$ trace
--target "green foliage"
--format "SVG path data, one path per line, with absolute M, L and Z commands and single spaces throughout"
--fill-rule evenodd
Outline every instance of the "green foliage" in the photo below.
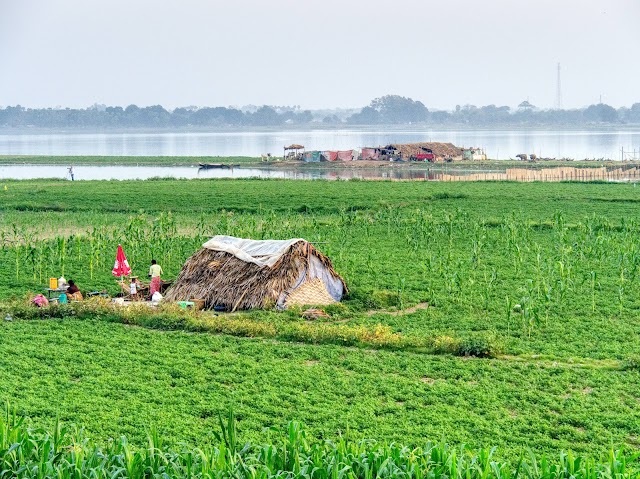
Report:
M 198 448 L 183 445 L 178 447 L 165 446 L 161 436 L 155 431 L 149 432 L 146 447 L 133 447 L 124 436 L 104 447 L 97 446 L 82 430 L 57 423 L 53 430 L 33 429 L 26 426 L 24 419 L 8 407 L 0 418 L 0 477 L 77 479 L 102 477 L 140 479 L 149 477 L 192 478 L 228 477 L 240 479 L 295 477 L 312 479 L 333 478 L 395 478 L 400 476 L 408 479 L 429 477 L 459 479 L 470 478 L 497 479 L 530 479 L 564 477 L 579 479 L 596 479 L 609 478 L 628 479 L 640 477 L 638 456 L 613 450 L 599 461 L 571 453 L 560 452 L 559 457 L 537 457 L 532 453 L 512 463 L 495 459 L 495 449 L 473 450 L 465 446 L 454 447 L 444 442 L 426 442 L 422 447 L 410 448 L 397 443 L 380 443 L 364 440 L 357 441 L 341 437 L 336 440 L 314 441 L 309 438 L 303 424 L 291 421 L 284 430 L 278 432 L 275 442 L 260 444 L 248 442 L 240 447 L 236 419 L 230 410 L 226 417 L 219 415 L 220 432 L 213 435 L 215 441 Z
M 640 371 L 640 355 L 636 354 L 632 354 L 634 355 L 631 355 L 623 361 L 622 366 L 624 370 L 631 370 Z
M 183 309 L 173 303 L 164 303 L 152 310 L 147 304 L 139 303 L 122 307 L 101 298 L 92 298 L 83 302 L 63 304 L 55 303 L 47 307 L 37 308 L 27 300 L 0 303 L 0 315 L 8 314 L 15 320 L 38 320 L 74 318 L 88 320 L 102 320 L 168 331 L 175 330 L 228 334 L 234 336 L 271 338 L 315 344 L 334 344 L 378 349 L 415 350 L 437 354 L 452 354 L 483 357 L 491 357 L 500 352 L 495 345 L 497 341 L 492 335 L 490 340 L 484 334 L 473 340 L 457 340 L 452 338 L 409 336 L 393 332 L 390 327 L 379 324 L 372 326 L 290 321 L 283 313 L 271 318 L 253 319 L 247 315 L 240 314 L 222 315 Z M 328 310 L 340 311 L 340 306 L 334 306 Z
M 504 346 L 502 341 L 492 332 L 488 333 L 484 332 L 474 334 L 462 340 L 455 351 L 457 355 L 464 356 L 474 356 L 484 358 L 495 357 L 504 352 Z

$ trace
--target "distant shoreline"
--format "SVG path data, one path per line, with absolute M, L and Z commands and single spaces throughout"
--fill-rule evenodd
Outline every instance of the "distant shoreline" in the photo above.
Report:
M 640 124 L 604 124 L 572 125 L 494 125 L 486 126 L 438 124 L 368 125 L 324 125 L 320 124 L 304 125 L 287 125 L 264 127 L 206 127 L 129 128 L 123 127 L 104 128 L 86 127 L 71 128 L 13 127 L 0 126 L 0 135 L 61 134 L 148 134 L 219 133 L 254 133 L 293 132 L 336 131 L 369 132 L 414 132 L 497 131 L 561 131 L 566 132 L 577 131 L 640 131 Z

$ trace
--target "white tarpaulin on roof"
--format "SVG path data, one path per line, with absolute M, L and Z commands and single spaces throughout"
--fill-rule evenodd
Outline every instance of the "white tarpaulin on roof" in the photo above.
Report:
M 218 235 L 213 237 L 202 246 L 210 250 L 226 252 L 233 255 L 243 261 L 253 263 L 262 267 L 272 267 L 291 246 L 300 241 L 305 241 L 304 239 L 298 238 L 287 240 L 252 240 L 223 235 Z

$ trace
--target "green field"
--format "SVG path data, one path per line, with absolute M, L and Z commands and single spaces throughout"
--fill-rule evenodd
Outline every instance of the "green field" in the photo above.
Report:
M 639 446 L 640 270 L 640 191 L 631 184 L 362 182 L 243 180 L 77 182 L 41 181 L 0 181 L 0 273 L 5 280 L 0 288 L 5 308 L 42 289 L 50 276 L 73 278 L 84 291 L 116 288 L 111 272 L 117 244 L 122 243 L 136 273 L 144 275 L 151 257 L 156 257 L 170 277 L 176 275 L 184 261 L 213 233 L 258 238 L 305 237 L 330 256 L 351 290 L 342 305 L 328 308 L 329 320 L 305 322 L 298 311 L 256 311 L 215 319 L 229 322 L 228 336 L 158 324 L 155 329 L 122 324 L 115 318 L 69 317 L 40 321 L 17 320 L 0 324 L 0 399 L 9 401 L 36 424 L 52 425 L 56 416 L 81 425 L 98 441 L 125 434 L 138 445 L 144 441 L 146 427 L 155 427 L 171 442 L 201 443 L 215 426 L 218 412 L 234 407 L 244 439 L 267 440 L 269 426 L 283 427 L 290 419 L 303 421 L 314 438 L 334 438 L 339 433 L 418 446 L 430 440 L 498 447 L 498 456 L 512 459 L 529 446 L 537 453 L 555 454 L 562 448 L 600 456 L 611 446 L 633 448 Z M 458 357 L 425 347 L 445 338 L 472 346 L 490 344 L 492 359 Z M 357 339 L 340 344 L 343 331 L 358 331 Z M 232 321 L 245 321 L 251 328 L 237 328 Z M 281 333 L 267 334 L 263 324 Z

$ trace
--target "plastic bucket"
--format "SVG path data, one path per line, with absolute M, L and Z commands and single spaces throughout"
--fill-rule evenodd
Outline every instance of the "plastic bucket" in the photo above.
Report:
M 52 289 L 57 289 L 58 287 L 58 279 L 56 278 L 50 278 L 49 281 L 49 288 Z

